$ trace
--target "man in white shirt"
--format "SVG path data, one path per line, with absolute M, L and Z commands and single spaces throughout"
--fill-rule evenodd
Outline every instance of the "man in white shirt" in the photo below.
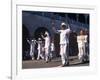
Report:
M 62 63 L 62 67 L 67 66 L 69 65 L 68 54 L 68 46 L 69 42 L 68 35 L 70 32 L 70 28 L 68 28 L 68 27 L 65 23 L 61 23 L 61 30 L 55 30 L 54 26 L 53 29 L 53 30 L 57 32 L 58 33 L 60 33 L 60 52 Z M 67 30 L 66 28 L 67 26 Z
M 42 34 L 42 37 L 45 41 L 45 47 L 44 45 L 45 51 L 45 57 L 46 63 L 48 63 L 50 55 L 50 37 L 48 32 L 46 30 L 45 34 L 45 38 Z

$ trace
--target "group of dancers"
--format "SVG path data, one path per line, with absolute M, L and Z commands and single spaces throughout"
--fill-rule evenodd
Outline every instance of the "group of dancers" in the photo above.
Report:
M 38 38 L 38 40 L 32 40 L 30 42 L 27 38 L 27 41 L 30 45 L 30 55 L 32 58 L 33 61 L 34 59 L 34 54 L 36 42 L 38 45 L 37 49 L 38 51 L 37 60 L 38 60 L 42 59 L 46 61 L 47 64 L 49 60 L 50 62 L 51 60 L 53 56 L 52 57 L 54 50 L 54 45 L 53 40 L 51 43 L 50 38 L 50 36 L 48 32 L 46 31 L 44 35 L 42 33 L 41 35 L 42 39 L 41 38 Z M 42 38 L 43 40 L 44 38 L 45 43 L 43 43 Z
M 32 58 L 32 60 L 34 60 L 34 56 L 35 46 L 36 42 L 38 44 L 38 48 L 37 46 L 38 51 L 37 60 L 41 59 L 40 58 L 46 61 L 46 63 L 47 63 L 52 60 L 53 55 L 55 50 L 54 44 L 54 40 L 51 41 L 49 33 L 48 33 L 46 30 L 44 34 L 45 35 L 41 34 L 41 38 L 38 38 L 38 40 L 30 40 L 32 41 L 27 40 L 27 41 L 30 45 L 30 55 Z M 60 34 L 60 44 L 59 42 L 60 46 L 60 52 L 61 60 L 62 64 L 61 65 L 62 67 L 67 66 L 69 66 L 69 52 L 68 48 L 69 44 L 69 37 L 71 30 L 70 28 L 66 23 L 62 22 L 61 25 L 61 30 L 56 30 L 56 29 L 53 25 L 52 29 L 54 32 Z M 87 38 L 88 36 L 83 34 L 83 32 L 81 29 L 80 33 L 81 34 L 77 36 L 78 50 L 78 58 L 82 63 L 85 59 L 86 54 L 87 55 L 86 49 L 87 45 L 88 41 L 87 43 Z M 44 38 L 44 46 L 43 43 L 42 38 L 43 40 Z M 44 49 L 44 53 L 43 55 L 43 51 Z

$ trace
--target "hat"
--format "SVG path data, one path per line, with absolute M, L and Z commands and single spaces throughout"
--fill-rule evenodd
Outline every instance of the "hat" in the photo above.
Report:
M 61 26 L 65 25 L 66 27 L 66 23 L 64 21 L 63 23 L 62 21 Z
M 38 40 L 41 40 L 41 38 L 38 38 Z

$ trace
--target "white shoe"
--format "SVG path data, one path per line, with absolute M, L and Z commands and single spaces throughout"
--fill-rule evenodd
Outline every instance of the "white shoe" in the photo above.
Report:
M 34 58 L 31 59 L 34 60 Z

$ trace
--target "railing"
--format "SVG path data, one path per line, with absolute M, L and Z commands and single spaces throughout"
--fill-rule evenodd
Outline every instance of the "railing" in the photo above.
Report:
M 52 26 L 51 20 L 52 21 L 52 17 L 51 14 L 47 14 L 46 16 L 45 14 L 41 14 L 41 12 L 39 13 L 39 12 L 33 14 L 33 13 L 28 13 L 28 14 L 30 14 L 31 17 L 28 17 L 28 19 L 25 20 L 25 24 L 28 24 L 28 27 L 29 25 L 32 25 L 32 26 L 42 26 L 43 27 L 43 26 L 48 26 L 49 27 Z M 75 30 L 78 30 L 79 29 L 80 30 L 80 29 L 89 29 L 89 25 L 85 24 L 84 23 L 78 22 L 67 17 L 67 18 L 64 17 L 61 17 L 62 16 L 56 15 L 54 16 L 54 19 L 55 19 L 55 26 L 59 29 L 59 27 L 62 21 L 61 21 L 66 19 L 66 21 L 68 21 L 69 25 L 72 27 L 73 30 L 75 29 Z M 25 14 L 26 15 L 27 13 Z M 29 19 L 31 19 L 29 20 Z M 29 15 L 28 15 L 29 16 Z M 31 21 L 30 21 L 31 20 Z M 28 21 L 28 22 L 27 22 Z M 31 30 L 32 30 L 32 29 Z

